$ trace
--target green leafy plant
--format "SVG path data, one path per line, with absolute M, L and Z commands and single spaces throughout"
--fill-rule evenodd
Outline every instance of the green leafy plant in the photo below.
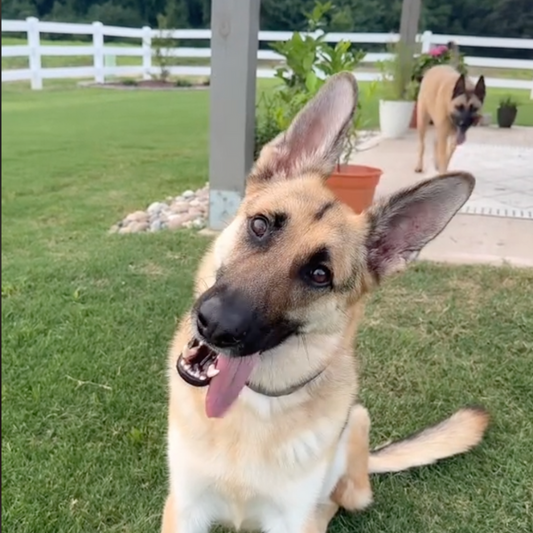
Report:
M 507 95 L 503 97 L 502 97 L 499 102 L 499 107 L 502 108 L 508 108 L 517 109 L 520 104 L 512 95 Z
M 176 87 L 189 87 L 193 86 L 193 84 L 189 79 L 185 78 L 177 78 L 174 83 Z
M 125 78 L 121 80 L 121 83 L 126 86 L 138 86 L 138 80 L 131 78 Z
M 283 57 L 284 63 L 276 69 L 276 78 L 281 82 L 271 95 L 262 99 L 258 105 L 258 112 L 256 122 L 256 143 L 255 152 L 257 155 L 263 145 L 289 126 L 296 114 L 313 98 L 329 76 L 344 71 L 353 72 L 366 54 L 361 50 L 352 51 L 352 42 L 342 41 L 333 44 L 325 41 L 327 35 L 324 30 L 327 15 L 334 7 L 331 1 L 325 2 L 316 1 L 313 10 L 309 13 L 305 13 L 307 20 L 306 32 L 295 32 L 288 41 L 273 43 L 272 48 Z M 359 101 L 356 118 L 348 135 L 347 150 L 344 159 L 348 159 L 353 148 L 356 129 L 361 123 L 361 105 Z
M 277 118 L 278 106 L 278 100 L 274 95 L 263 92 L 256 107 L 256 121 L 255 128 L 254 151 L 254 161 L 258 157 L 262 147 L 284 130 L 281 126 L 280 122 Z
M 169 20 L 167 16 L 160 14 L 157 16 L 158 26 L 158 36 L 152 39 L 152 46 L 155 52 L 154 60 L 159 69 L 159 74 L 155 78 L 166 83 L 170 75 L 170 70 L 169 70 L 171 55 L 170 57 L 169 50 L 174 46 L 174 41 L 171 36 L 169 29 Z
M 389 59 L 383 60 L 378 62 L 378 67 L 381 73 L 381 91 L 383 99 L 395 101 L 410 101 L 416 99 L 417 85 L 411 76 L 412 62 L 412 57 L 410 51 L 401 43 L 394 43 L 387 46 L 388 51 L 390 55 Z

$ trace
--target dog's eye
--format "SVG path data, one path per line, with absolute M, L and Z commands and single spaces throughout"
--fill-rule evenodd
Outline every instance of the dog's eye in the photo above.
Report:
M 462 112 L 466 109 L 465 108 L 464 104 L 461 104 L 456 107 L 457 111 Z
M 320 265 L 322 266 L 314 267 L 310 268 L 308 274 L 308 278 L 312 285 L 319 287 L 325 287 L 331 284 L 332 279 L 332 275 L 330 270 L 326 266 Z
M 251 219 L 249 225 L 251 231 L 257 238 L 261 238 L 265 236 L 268 231 L 269 227 L 269 221 L 263 216 L 256 216 Z

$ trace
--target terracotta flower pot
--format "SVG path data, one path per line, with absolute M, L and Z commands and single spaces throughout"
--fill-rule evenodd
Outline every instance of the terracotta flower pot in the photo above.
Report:
M 370 206 L 374 199 L 375 190 L 382 174 L 382 169 L 359 165 L 347 164 L 349 165 L 337 165 L 334 171 L 326 182 L 328 187 L 333 191 L 340 201 L 346 204 L 353 209 L 356 213 L 360 213 Z

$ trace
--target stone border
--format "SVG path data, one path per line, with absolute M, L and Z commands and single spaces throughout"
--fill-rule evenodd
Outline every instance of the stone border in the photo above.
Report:
M 167 229 L 176 230 L 181 228 L 202 229 L 206 226 L 209 200 L 209 191 L 208 184 L 202 188 L 195 191 L 188 190 L 175 197 L 168 197 L 165 202 L 152 202 L 145 211 L 140 210 L 131 213 L 111 227 L 109 232 L 122 234 L 156 232 Z

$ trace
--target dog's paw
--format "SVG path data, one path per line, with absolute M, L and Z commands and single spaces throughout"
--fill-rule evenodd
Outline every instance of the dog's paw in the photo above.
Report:
M 370 484 L 368 480 L 355 484 L 352 480 L 345 476 L 338 483 L 332 495 L 332 500 L 340 506 L 348 511 L 360 511 L 366 509 L 373 501 L 373 494 Z
M 415 168 L 415 172 L 418 173 L 422 173 L 423 171 L 423 167 L 421 166 L 416 166 Z

